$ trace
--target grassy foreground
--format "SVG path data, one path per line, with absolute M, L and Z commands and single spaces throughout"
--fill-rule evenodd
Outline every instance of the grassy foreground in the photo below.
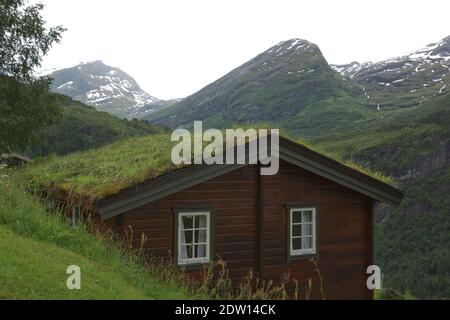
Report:
M 35 199 L 13 183 L 8 171 L 0 170 L 0 299 L 187 299 L 191 298 L 187 288 L 173 282 L 160 280 L 145 269 L 136 258 L 100 237 L 88 233 L 82 225 L 74 228 L 65 223 L 56 213 L 49 212 Z M 68 265 L 78 265 L 81 270 L 81 290 L 68 290 L 65 282 L 69 276 L 66 272 Z
M 149 298 L 138 289 L 128 284 L 125 278 L 119 274 L 114 272 L 104 265 L 86 258 L 69 250 L 50 244 L 21 236 L 0 225 L 0 299 L 100 299 L 118 299 L 122 298 L 131 299 L 138 299 Z M 66 286 L 66 280 L 68 276 L 65 272 L 67 267 L 73 264 L 81 265 L 82 283 L 82 290 L 68 290 Z

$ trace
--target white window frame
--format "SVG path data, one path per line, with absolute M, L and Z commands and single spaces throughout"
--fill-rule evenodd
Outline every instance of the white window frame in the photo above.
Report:
M 313 255 L 317 253 L 316 242 L 317 237 L 316 226 L 316 221 L 317 213 L 315 207 L 291 207 L 289 210 L 289 240 L 289 248 L 290 256 L 296 256 Z M 299 236 L 293 237 L 293 225 L 300 225 L 303 223 L 293 223 L 293 212 L 303 212 L 305 211 L 311 211 L 312 213 L 311 221 L 312 225 L 312 248 L 304 249 L 299 249 L 293 250 L 293 239 L 298 238 L 309 237 L 311 236 Z
M 210 259 L 210 247 L 211 241 L 210 237 L 211 231 L 211 215 L 210 211 L 179 211 L 177 217 L 178 221 L 177 222 L 178 227 L 177 228 L 177 261 L 178 265 L 187 265 L 196 264 L 209 263 Z M 206 253 L 205 257 L 197 258 L 183 258 L 182 253 L 181 246 L 182 248 L 181 239 L 181 231 L 192 230 L 202 230 L 205 228 L 195 228 L 195 224 L 192 229 L 182 229 L 182 218 L 185 216 L 202 216 L 206 214 Z M 195 247 L 195 239 L 193 238 L 194 249 Z

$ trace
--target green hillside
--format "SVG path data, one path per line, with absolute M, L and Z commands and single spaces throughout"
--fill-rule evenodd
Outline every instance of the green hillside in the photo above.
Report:
M 157 276 L 153 275 L 133 256 L 99 236 L 88 233 L 82 225 L 71 227 L 55 212 L 45 207 L 15 184 L 11 171 L 1 170 L 0 175 L 0 298 L 9 299 L 190 299 L 190 292 L 181 285 L 170 281 L 159 280 Z M 69 265 L 78 265 L 81 269 L 81 290 L 68 290 L 66 286 L 67 277 L 66 270 Z
M 448 196 L 450 189 L 450 165 L 428 176 L 418 178 L 409 182 L 405 187 L 405 197 L 400 206 L 388 213 L 382 208 L 378 211 L 375 238 L 375 260 L 381 267 L 385 275 L 384 282 L 384 287 L 393 288 L 400 292 L 410 291 L 414 296 L 421 298 L 448 299 L 450 295 L 450 200 Z
M 36 142 L 26 152 L 31 156 L 46 156 L 52 154 L 58 154 L 62 155 L 77 151 L 98 147 L 118 140 L 136 136 L 142 136 L 167 131 L 159 126 L 149 124 L 145 121 L 120 119 L 105 112 L 98 111 L 94 108 L 75 101 L 66 96 L 58 95 L 58 100 L 63 110 L 62 116 L 59 120 L 57 124 L 47 129 L 41 133 Z
M 105 265 L 93 261 L 71 251 L 60 248 L 55 245 L 30 239 L 19 235 L 0 225 L 0 299 L 7 299 L 136 299 L 152 298 L 127 283 L 124 277 L 109 270 Z M 66 280 L 68 276 L 65 272 L 67 267 L 73 264 L 82 265 L 82 290 L 68 290 L 66 286 Z
M 319 137 L 311 140 L 315 144 L 330 152 L 336 153 L 346 159 L 350 159 L 397 177 L 401 177 L 416 167 L 423 161 L 450 140 L 450 94 L 446 93 L 419 106 L 383 113 L 383 119 L 367 122 L 366 125 L 355 128 L 350 132 L 328 136 Z

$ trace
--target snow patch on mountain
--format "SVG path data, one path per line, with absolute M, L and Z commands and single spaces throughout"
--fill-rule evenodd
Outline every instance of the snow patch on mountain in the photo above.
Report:
M 51 70 L 48 76 L 53 78 L 52 91 L 70 96 L 75 99 L 104 111 L 123 117 L 127 117 L 139 115 L 142 108 L 145 107 L 145 115 L 158 108 L 147 107 L 160 101 L 159 99 L 142 90 L 135 80 L 125 72 L 118 68 L 106 65 L 101 61 L 95 61 L 93 62 L 83 62 L 73 67 L 56 70 Z M 158 104 L 159 107 L 165 104 Z
M 336 65 L 331 65 L 332 69 L 342 76 L 356 80 L 364 89 L 364 94 L 372 97 L 377 98 L 381 101 L 387 97 L 390 99 L 392 90 L 396 90 L 397 93 L 404 92 L 411 95 L 411 101 L 417 101 L 418 104 L 437 95 L 446 93 L 447 85 L 450 81 L 447 75 L 450 68 L 450 36 L 435 43 L 430 44 L 418 50 L 402 56 L 392 58 L 374 63 L 370 62 L 360 63 L 355 61 L 348 64 Z M 380 92 L 380 86 L 387 89 Z

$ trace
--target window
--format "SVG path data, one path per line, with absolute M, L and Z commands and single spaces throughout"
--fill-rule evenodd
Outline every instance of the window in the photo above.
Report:
M 310 255 L 316 253 L 316 208 L 290 208 L 289 212 L 290 218 L 289 232 L 290 252 L 290 256 Z
M 209 262 L 210 252 L 210 212 L 179 212 L 178 217 L 178 264 L 183 265 Z

